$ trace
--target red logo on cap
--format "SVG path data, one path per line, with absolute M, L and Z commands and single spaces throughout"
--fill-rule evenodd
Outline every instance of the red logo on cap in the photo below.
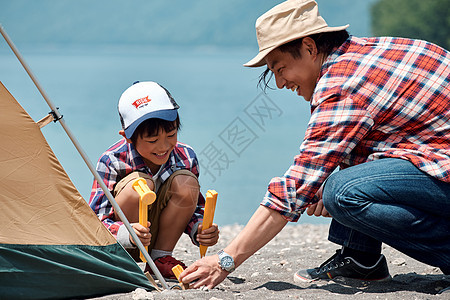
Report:
M 131 104 L 136 108 L 137 108 L 142 105 L 150 102 L 152 100 L 148 98 L 150 96 L 146 96 L 146 97 L 138 99 Z

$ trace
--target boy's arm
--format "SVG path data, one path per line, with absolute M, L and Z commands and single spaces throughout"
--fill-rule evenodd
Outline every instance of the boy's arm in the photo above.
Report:
M 198 197 L 197 207 L 186 228 L 185 233 L 189 235 L 193 244 L 199 246 L 199 242 L 196 239 L 196 238 L 198 227 L 202 222 L 204 213 L 205 200 L 202 194 L 200 192 L 199 194 L 199 199 Z
M 205 199 L 203 195 L 199 192 L 198 200 L 197 203 L 197 207 L 194 213 L 186 227 L 184 232 L 189 235 L 193 244 L 199 246 L 199 242 L 196 239 L 197 232 L 198 226 L 202 223 L 203 219 L 205 203 Z M 185 159 L 189 166 L 189 170 L 199 179 L 199 165 L 197 157 L 193 149 L 189 147 L 186 151 L 181 152 L 186 155 Z
M 128 231 L 124 225 L 123 222 L 114 220 L 114 210 L 112 206 L 101 188 L 93 188 L 93 192 L 92 190 L 89 206 L 92 208 L 104 225 L 124 248 L 133 248 L 135 247 L 130 240 Z M 95 181 L 94 181 L 94 186 L 99 184 Z
M 114 211 L 113 207 L 107 198 L 102 189 L 96 180 L 94 180 L 89 201 L 89 205 L 108 230 L 109 230 L 120 244 L 125 248 L 134 248 L 134 247 L 129 238 L 129 234 L 122 222 L 114 220 Z M 105 185 L 111 190 L 117 181 L 118 176 L 115 168 L 111 167 L 111 159 L 104 154 L 99 160 L 97 164 L 96 169 L 99 174 L 104 180 Z

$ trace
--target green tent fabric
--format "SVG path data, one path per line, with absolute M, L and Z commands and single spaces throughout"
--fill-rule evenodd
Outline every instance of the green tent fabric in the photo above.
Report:
M 0 299 L 43 299 L 84 298 L 116 293 L 129 292 L 139 287 L 149 290 L 154 289 L 139 267 L 103 225 L 73 185 L 43 136 L 38 126 L 0 82 L 0 256 Z

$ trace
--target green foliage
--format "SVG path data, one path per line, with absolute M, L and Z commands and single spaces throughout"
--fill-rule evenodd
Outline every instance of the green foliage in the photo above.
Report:
M 371 23 L 372 31 L 375 36 L 395 36 L 422 39 L 435 43 L 447 49 L 450 49 L 450 0 L 380 0 L 372 4 L 371 11 Z

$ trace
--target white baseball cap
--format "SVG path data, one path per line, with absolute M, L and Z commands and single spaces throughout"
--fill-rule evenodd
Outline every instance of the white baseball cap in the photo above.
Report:
M 118 109 L 124 131 L 127 138 L 131 138 L 131 137 L 138 126 L 147 119 L 154 118 L 162 119 L 168 121 L 175 121 L 177 117 L 179 107 L 169 92 L 162 86 L 155 82 L 147 81 L 149 82 L 135 82 L 134 84 L 124 91 L 119 100 Z

